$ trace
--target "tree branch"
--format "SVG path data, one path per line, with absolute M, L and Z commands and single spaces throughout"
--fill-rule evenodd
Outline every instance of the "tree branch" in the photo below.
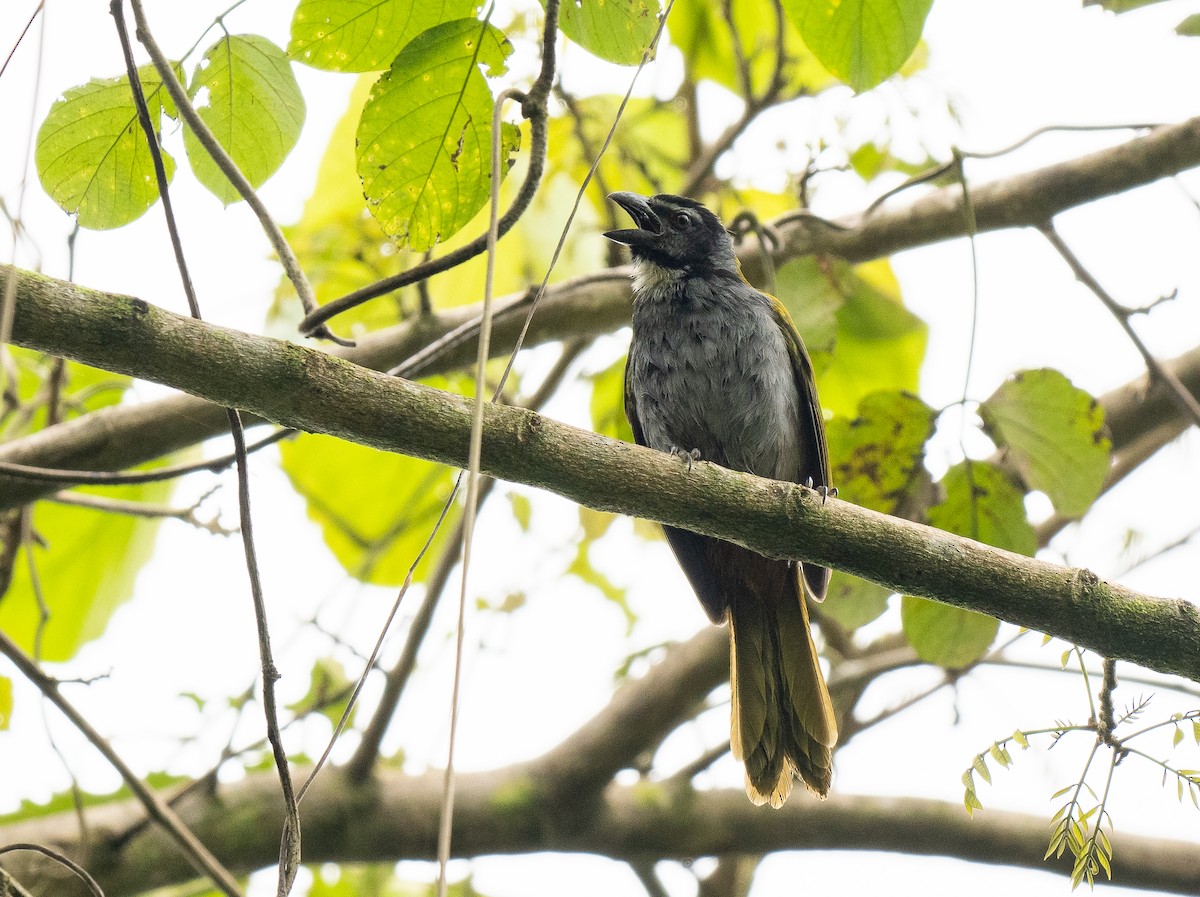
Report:
M 483 470 L 491 476 L 541 487 L 596 509 L 641 516 L 741 544 L 767 555 L 807 561 L 844 570 L 894 590 L 980 611 L 1013 623 L 1055 635 L 1105 656 L 1133 661 L 1154 670 L 1200 679 L 1200 612 L 1184 600 L 1158 600 L 1102 579 L 1083 569 L 1070 569 L 997 549 L 935 529 L 856 507 L 794 484 L 765 480 L 702 462 L 689 471 L 671 456 L 566 426 L 521 409 L 490 405 L 485 411 Z M 324 352 L 191 320 L 126 297 L 56 287 L 48 280 L 25 274 L 19 287 L 13 342 L 95 366 L 166 384 L 291 427 L 458 466 L 465 463 L 470 420 L 468 399 L 358 367 Z
M 979 231 L 1011 226 L 1033 226 L 1061 211 L 1170 176 L 1200 163 L 1200 117 L 1095 153 L 973 188 L 972 195 Z M 135 406 L 105 409 L 0 447 L 0 460 L 83 470 L 115 470 L 140 464 L 227 432 L 225 411 L 198 398 L 179 396 Z M 826 252 L 858 261 L 963 235 L 960 189 L 953 187 L 933 192 L 899 209 L 878 208 L 862 224 L 831 223 L 807 214 L 785 216 L 775 225 L 783 240 L 774 260 L 777 265 L 811 252 Z M 569 337 L 598 335 L 628 323 L 630 296 L 627 270 L 613 269 L 548 287 L 525 343 L 529 346 Z M 361 340 L 357 348 L 337 354 L 367 367 L 386 369 L 478 318 L 478 307 L 456 308 L 394 327 Z M 1108 411 L 1116 445 L 1120 444 L 1119 428 L 1141 431 L 1174 417 L 1162 389 L 1139 387 L 1145 406 L 1124 402 Z M 529 295 L 519 294 L 502 303 L 495 323 L 494 352 L 504 355 L 511 350 L 522 323 Z M 0 509 L 14 507 L 55 491 L 54 484 L 0 476 Z M 466 338 L 432 360 L 423 373 L 441 372 L 466 364 L 474 353 L 473 339 Z M 749 240 L 738 251 L 746 275 L 760 282 L 764 273 L 762 249 Z M 1193 391 L 1200 390 L 1200 350 L 1186 356 L 1189 370 L 1176 372 Z M 84 302 L 93 293 L 74 286 L 60 286 Z M 1162 430 L 1160 446 L 1175 437 Z
M 1070 863 L 1043 862 L 1048 834 L 1044 817 L 989 810 L 968 818 L 960 805 L 918 798 L 882 798 L 835 794 L 826 801 L 792 801 L 772 813 L 752 806 L 740 790 L 696 791 L 646 783 L 633 787 L 610 787 L 596 804 L 581 808 L 577 802 L 544 803 L 536 790 L 536 766 L 520 765 L 496 771 L 461 775 L 454 838 L 459 857 L 553 851 L 579 851 L 632 861 L 806 849 L 882 850 L 1023 867 L 1070 875 Z M 312 862 L 392 862 L 398 859 L 429 859 L 435 854 L 440 772 L 411 777 L 381 769 L 375 778 L 354 786 L 335 774 L 319 779 L 306 805 L 306 856 Z M 243 873 L 272 864 L 278 847 L 278 824 L 282 807 L 275 778 L 259 772 L 238 783 L 195 796 L 180 807 L 181 816 L 236 870 Z M 96 850 L 88 866 L 110 897 L 119 897 L 189 880 L 194 871 L 170 851 L 162 833 L 150 828 L 115 851 Z M 1200 886 L 1200 845 L 1121 833 L 1113 883 L 1180 893 L 1195 893 Z M 65 813 L 0 828 L 0 839 L 54 844 L 70 856 L 82 853 L 73 814 Z M 141 809 L 127 802 L 89 810 L 96 843 L 136 822 Z M 14 875 L 31 885 L 44 883 L 52 872 L 28 857 L 9 865 Z M 75 897 L 76 892 L 55 881 L 54 894 Z

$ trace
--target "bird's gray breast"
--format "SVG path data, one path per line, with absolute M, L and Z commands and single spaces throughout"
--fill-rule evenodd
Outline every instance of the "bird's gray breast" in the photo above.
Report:
M 800 465 L 798 435 L 800 412 L 791 356 L 766 297 L 734 278 L 689 279 L 682 276 L 639 276 L 635 282 L 633 337 L 629 357 L 628 388 L 647 445 L 659 449 L 698 450 L 702 459 L 736 469 L 778 479 L 796 480 Z

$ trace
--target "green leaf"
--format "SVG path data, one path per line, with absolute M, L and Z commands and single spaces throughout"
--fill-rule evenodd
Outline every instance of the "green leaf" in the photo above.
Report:
M 515 519 L 523 532 L 528 532 L 531 524 L 532 508 L 531 501 L 527 494 L 516 492 L 509 492 L 507 494 Z
M 784 8 L 799 30 L 806 44 L 828 71 L 858 91 L 869 90 L 900 70 L 918 44 L 926 18 L 932 5 L 932 0 L 784 0 Z
M 989 784 L 991 784 L 991 775 L 986 763 L 984 754 L 978 754 L 973 761 L 973 769 Z
M 593 429 L 602 435 L 629 442 L 634 441 L 631 427 L 626 416 L 624 404 L 624 382 L 625 358 L 621 357 L 607 368 L 589 376 L 592 386 L 592 393 L 589 405 Z
M 82 644 L 102 635 L 114 610 L 131 597 L 135 576 L 149 557 L 161 519 L 139 517 L 44 501 L 32 505 L 31 524 L 36 540 L 30 549 L 42 598 L 51 613 L 38 639 L 41 611 L 29 569 L 30 555 L 22 549 L 15 558 L 12 581 L 0 601 L 0 627 L 29 653 L 39 644 L 41 659 L 57 663 L 71 658 Z M 62 408 L 65 421 L 117 404 L 122 398 L 131 378 L 67 361 L 62 388 Z M 45 423 L 44 390 L 50 360 L 27 350 L 12 349 L 19 371 L 18 394 L 34 412 L 22 427 L 10 420 L 4 431 L 5 440 L 16 438 L 44 427 Z M 173 489 L 172 481 L 129 486 L 81 487 L 74 491 L 103 497 L 160 505 L 167 501 Z M 167 463 L 165 459 L 143 469 Z
M 1023 731 L 1017 730 L 1013 734 L 1012 738 L 1023 750 L 1028 749 L 1030 746 L 1028 739 Z
M 983 462 L 965 462 L 950 469 L 942 483 L 947 498 L 930 509 L 927 520 L 933 526 L 1012 551 L 1031 555 L 1037 548 L 1037 536 L 1026 519 L 1021 493 L 1000 469 Z M 923 660 L 953 669 L 965 667 L 982 657 L 992 642 L 998 629 L 998 621 L 982 614 L 906 596 L 902 603 L 902 623 L 907 638 Z
M 1087 0 L 1088 3 L 1094 3 L 1109 11 L 1117 13 L 1123 13 L 1159 2 L 1163 2 L 1163 0 Z
M 997 620 L 986 615 L 905 595 L 901 605 L 901 617 L 904 634 L 912 647 L 923 661 L 949 669 L 962 669 L 973 663 L 985 654 L 995 637 L 999 624 Z
M 856 629 L 876 619 L 886 611 L 892 591 L 881 586 L 840 571 L 833 571 L 825 602 L 821 606 L 822 615 L 830 618 L 845 629 Z
M 1172 739 L 1172 747 L 1176 747 L 1183 741 L 1184 737 L 1182 729 L 1177 726 L 1174 731 Z
M 38 133 L 34 160 L 42 185 L 48 194 L 66 213 L 76 215 L 80 226 L 95 229 L 117 228 L 136 220 L 157 201 L 159 193 L 150 150 L 140 125 L 127 76 L 94 80 L 66 91 L 52 106 Z M 138 71 L 152 122 L 158 127 L 164 113 L 170 117 L 176 113 L 153 66 L 145 66 Z M 172 156 L 163 151 L 163 162 L 169 182 L 176 168 Z
M 281 445 L 282 467 L 307 505 L 308 516 L 320 525 L 325 542 L 349 574 L 364 582 L 393 586 L 401 584 L 428 538 L 453 487 L 456 472 L 450 468 L 406 456 L 384 452 L 324 436 L 304 435 Z M 424 578 L 432 558 L 443 551 L 458 511 L 454 508 L 415 573 L 417 582 Z
M 563 34 L 598 57 L 617 64 L 630 65 L 639 64 L 658 27 L 659 3 L 655 0 L 568 0 L 560 6 L 559 26 Z
M 357 131 L 358 170 L 371 212 L 398 244 L 423 252 L 452 235 L 468 223 L 485 203 L 490 191 L 491 123 L 494 101 L 479 65 L 486 65 L 490 76 L 502 74 L 512 46 L 498 29 L 473 19 L 462 19 L 427 30 L 406 46 L 371 91 Z M 507 128 L 502 155 L 506 157 L 515 149 L 516 128 Z
M 916 393 L 927 341 L 927 325 L 904 307 L 897 282 L 886 259 L 851 267 L 839 262 L 829 264 L 821 274 L 843 295 L 843 302 L 836 312 L 837 324 L 836 347 L 831 365 L 817 378 L 822 405 L 834 414 L 852 416 L 864 397 L 879 390 L 896 390 Z
M 304 100 L 285 54 L 272 42 L 258 35 L 223 36 L 206 51 L 194 72 L 188 91 L 201 118 L 252 185 L 257 188 L 277 170 L 296 143 L 306 115 Z M 184 128 L 184 142 L 191 165 L 199 181 L 227 205 L 241 198 L 189 128 Z
M 1200 36 L 1200 14 L 1192 14 L 1183 19 L 1176 27 L 1176 33 L 1181 36 Z
M 310 686 L 308 692 L 296 702 L 288 705 L 288 709 L 298 716 L 303 716 L 314 712 L 321 713 L 335 726 L 340 720 L 347 706 L 354 683 L 347 675 L 343 666 L 339 661 L 331 658 L 319 658 L 314 664 L 310 673 Z M 347 725 L 353 725 L 353 715 Z
M 933 433 L 935 412 L 912 394 L 893 391 L 881 391 L 870 394 L 859 403 L 857 417 L 835 417 L 827 426 L 832 482 L 839 489 L 839 497 L 858 505 L 885 513 L 893 513 L 921 467 L 925 443 Z
M 990 755 L 999 763 L 1006 768 L 1010 767 L 1012 762 L 1011 756 L 1007 750 L 998 743 L 994 743 L 989 750 Z
M 13 697 L 12 680 L 4 676 L 0 676 L 0 732 L 9 729 L 13 710 Z
M 1111 441 L 1104 423 L 1104 409 L 1089 394 L 1074 387 L 1066 377 L 1055 370 L 1042 369 L 1021 372 L 1001 386 L 979 409 L 988 433 L 1009 455 L 1030 488 L 1045 492 L 1061 515 L 1074 518 L 1083 515 L 1099 495 L 1110 466 Z
M 837 313 L 845 303 L 845 297 L 837 281 L 822 270 L 822 263 L 813 256 L 805 256 L 784 264 L 776 274 L 775 292 L 788 311 L 809 352 L 817 376 L 821 376 L 829 366 L 836 346 L 838 331 Z
M 940 482 L 945 494 L 944 500 L 929 510 L 929 524 L 944 530 L 1020 554 L 1031 555 L 1037 550 L 1037 536 L 1025 515 L 1023 496 L 1016 485 L 1003 470 L 987 462 L 967 461 L 952 467 Z
M 479 8 L 475 0 L 319 0 L 300 0 L 292 19 L 288 54 L 292 58 L 319 69 L 338 72 L 367 72 L 387 69 L 404 46 L 421 33 L 441 23 L 472 16 Z

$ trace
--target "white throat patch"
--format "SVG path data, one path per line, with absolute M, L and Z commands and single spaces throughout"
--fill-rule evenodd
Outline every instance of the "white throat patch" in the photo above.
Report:
M 635 257 L 634 262 L 633 290 L 635 294 L 648 290 L 652 290 L 670 286 L 677 282 L 684 273 L 679 269 L 666 268 L 648 260 Z

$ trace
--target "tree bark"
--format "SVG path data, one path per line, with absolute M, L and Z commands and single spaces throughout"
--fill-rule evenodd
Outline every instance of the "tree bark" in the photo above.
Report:
M 1154 670 L 1200 680 L 1200 614 L 1188 601 L 1153 599 L 1090 573 L 1020 556 L 938 530 L 830 499 L 796 484 L 764 480 L 702 462 L 689 469 L 668 455 L 573 428 L 521 409 L 489 404 L 485 409 L 483 471 L 492 476 L 544 488 L 596 509 L 644 517 L 741 544 L 767 555 L 808 561 L 846 571 L 900 592 L 975 610 L 1059 637 L 1110 658 L 1130 660 Z M 21 275 L 13 334 L 14 343 L 110 370 L 162 383 L 286 426 L 457 466 L 465 465 L 471 414 L 468 399 L 357 366 L 326 353 L 181 317 L 136 299 L 74 289 L 34 275 Z

